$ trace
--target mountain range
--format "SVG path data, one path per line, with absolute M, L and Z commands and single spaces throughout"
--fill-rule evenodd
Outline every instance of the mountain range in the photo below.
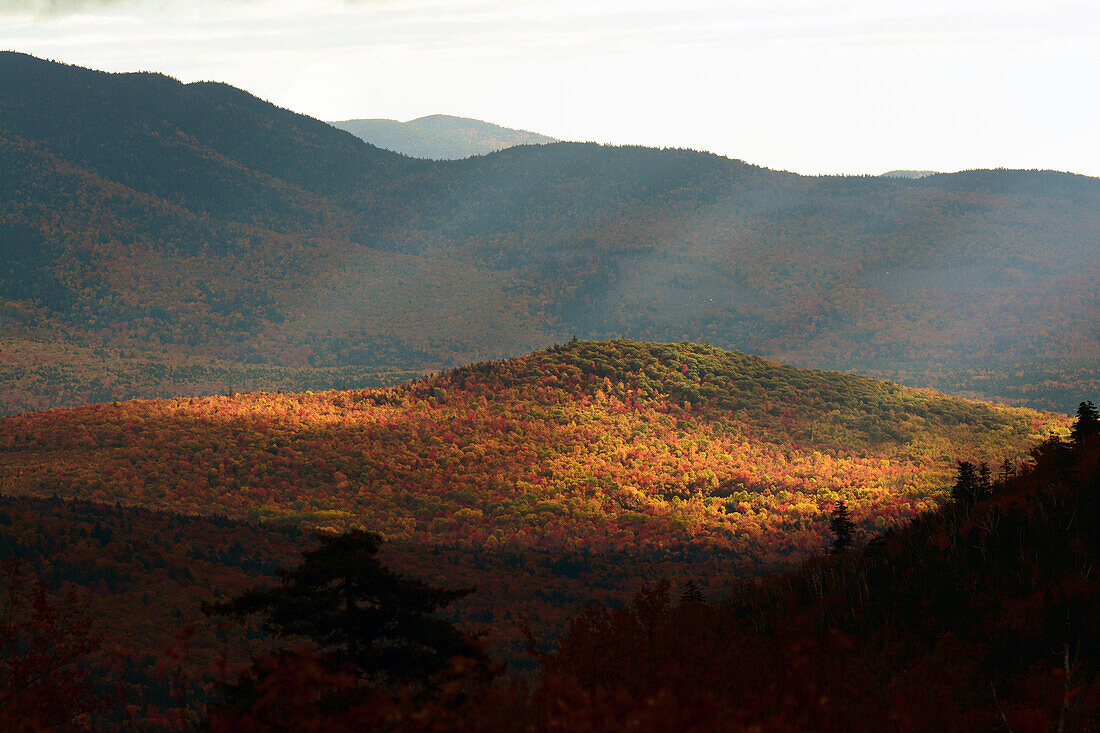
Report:
M 443 160 L 461 159 L 475 155 L 482 155 L 518 145 L 545 144 L 559 141 L 554 138 L 529 131 L 512 129 L 475 119 L 436 114 L 402 122 L 389 119 L 357 119 L 329 122 L 333 126 L 351 133 L 372 145 L 416 158 Z
M 521 146 L 458 161 L 422 161 L 377 148 L 320 121 L 282 109 L 221 83 L 184 84 L 157 74 L 109 74 L 6 52 L 0 58 L 0 316 L 0 406 L 7 412 L 141 396 L 161 397 L 261 389 L 381 385 L 451 366 L 526 353 L 572 337 L 708 342 L 803 366 L 858 371 L 974 396 L 1066 411 L 1099 384 L 1100 179 L 1047 171 L 971 171 L 920 178 L 810 177 L 774 171 L 703 152 L 571 143 Z

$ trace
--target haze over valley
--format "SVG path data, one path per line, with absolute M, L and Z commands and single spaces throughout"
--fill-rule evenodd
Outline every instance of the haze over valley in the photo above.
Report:
M 1078 3 L 893 2 L 670 3 L 481 1 L 171 0 L 0 2 L 0 48 L 0 74 L 0 695 L 0 729 L 82 731 L 470 731 L 1097 730 L 1100 717 L 1100 410 L 1100 182 L 1090 104 L 1075 76 L 1096 64 L 1096 13 Z
M 807 367 L 855 370 L 977 397 L 1066 411 L 1097 379 L 1096 293 L 1100 180 L 1050 171 L 972 171 L 913 179 L 797 176 L 706 153 L 575 143 L 523 146 L 465 160 L 434 162 L 403 157 L 219 83 L 184 84 L 153 74 L 110 75 L 9 53 L 0 57 L 6 83 L 0 91 L 5 179 L 4 361 L 2 403 L 8 412 L 100 400 L 233 390 L 381 385 L 418 373 L 520 354 L 568 339 L 622 336 L 655 341 L 704 341 Z

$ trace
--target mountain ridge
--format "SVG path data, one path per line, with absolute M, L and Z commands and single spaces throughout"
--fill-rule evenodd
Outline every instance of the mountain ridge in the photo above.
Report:
M 115 397 L 193 394 L 209 381 L 181 377 L 184 364 L 226 374 L 219 390 L 283 387 L 283 374 L 305 388 L 332 384 L 342 376 L 376 385 L 383 374 L 423 372 L 521 354 L 576 335 L 589 340 L 621 335 L 652 341 L 705 341 L 807 366 L 895 375 L 914 383 L 1071 411 L 1073 397 L 1100 384 L 1096 370 L 1075 365 L 1100 358 L 1095 265 L 1100 248 L 1100 186 L 1094 179 L 1044 172 L 988 171 L 938 175 L 914 181 L 868 177 L 804 177 L 694 151 L 568 143 L 522 146 L 459 161 L 419 161 L 371 147 L 348 134 L 215 82 L 186 85 L 149 74 L 111 75 L 9 54 L 0 56 L 8 81 L 0 87 L 0 159 L 11 174 L 0 181 L 0 348 L 14 357 L 0 368 L 0 410 L 10 412 Z M 1018 373 L 1047 375 L 1037 383 L 1018 383 Z
M 513 129 L 476 119 L 435 113 L 403 122 L 385 118 L 356 119 L 328 122 L 333 126 L 351 133 L 371 144 L 416 158 L 440 160 L 451 160 L 486 154 L 518 145 L 560 142 L 554 138 L 526 130 Z

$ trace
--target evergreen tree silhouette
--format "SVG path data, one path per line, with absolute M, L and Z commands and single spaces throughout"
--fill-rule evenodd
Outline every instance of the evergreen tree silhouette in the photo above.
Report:
M 951 493 L 953 500 L 959 504 L 968 507 L 973 505 L 979 497 L 981 489 L 981 481 L 978 470 L 972 462 L 966 461 L 957 461 L 957 477 Z
M 844 551 L 851 545 L 855 526 L 845 502 L 839 501 L 833 511 L 830 523 L 830 528 L 834 535 L 833 552 L 838 553 Z
M 693 579 L 689 579 L 683 586 L 680 598 L 680 603 L 704 603 L 704 597 L 701 590 Z
M 381 542 L 380 536 L 359 529 L 338 535 L 318 535 L 320 547 L 303 553 L 303 563 L 293 570 L 277 570 L 282 582 L 271 589 L 253 589 L 227 602 L 203 605 L 204 611 L 241 620 L 254 615 L 261 616 L 264 631 L 279 638 L 302 638 L 311 640 L 318 648 L 320 660 L 333 669 L 351 668 L 362 678 L 381 683 L 427 682 L 444 669 L 453 657 L 480 658 L 476 648 L 455 626 L 431 614 L 470 593 L 473 589 L 451 590 L 436 588 L 405 578 L 383 566 L 376 556 Z
M 1071 442 L 1074 450 L 1081 450 L 1090 437 L 1100 434 L 1100 414 L 1094 404 L 1090 401 L 1082 401 L 1076 412 L 1076 421 L 1071 432 Z
M 979 500 L 987 498 L 992 495 L 993 488 L 992 483 L 992 474 L 988 462 L 982 461 L 979 465 L 978 470 L 977 493 L 977 499 Z

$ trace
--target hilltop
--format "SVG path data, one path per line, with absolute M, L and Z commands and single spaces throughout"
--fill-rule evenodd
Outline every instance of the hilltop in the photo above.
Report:
M 708 548 L 731 553 L 750 564 L 785 562 L 826 546 L 828 514 L 841 499 L 850 506 L 862 531 L 874 531 L 938 505 L 956 458 L 1015 465 L 1038 439 L 1067 423 L 1059 416 L 951 398 L 861 377 L 803 370 L 708 346 L 611 341 L 571 343 L 509 361 L 477 364 L 393 388 L 298 394 L 275 393 L 106 404 L 8 417 L 0 422 L 4 492 L 121 503 L 168 510 L 335 528 L 362 526 L 394 539 L 467 548 L 661 552 Z
M 555 138 L 528 131 L 509 128 L 475 119 L 437 114 L 402 122 L 389 119 L 355 119 L 330 122 L 333 126 L 351 133 L 370 144 L 416 158 L 439 160 L 461 159 L 475 155 L 482 155 L 518 145 L 541 144 L 559 142 Z
M 1070 412 L 1078 394 L 1095 392 L 1100 368 L 1096 299 L 1100 242 L 1100 179 L 1043 171 L 970 171 L 915 179 L 797 176 L 695 151 L 564 143 L 525 145 L 458 161 L 420 161 L 368 145 L 351 134 L 218 83 L 185 84 L 158 74 L 108 74 L 3 52 L 0 62 L 0 254 L 0 410 L 10 412 L 130 397 L 168 397 L 257 389 L 377 385 L 466 363 L 515 356 L 571 337 L 601 339 L 621 335 L 652 341 L 705 341 L 804 366 L 878 373 L 912 384 Z
M 939 171 L 925 170 L 918 170 L 898 169 L 879 174 L 884 177 L 918 179 L 932 175 L 936 175 Z

